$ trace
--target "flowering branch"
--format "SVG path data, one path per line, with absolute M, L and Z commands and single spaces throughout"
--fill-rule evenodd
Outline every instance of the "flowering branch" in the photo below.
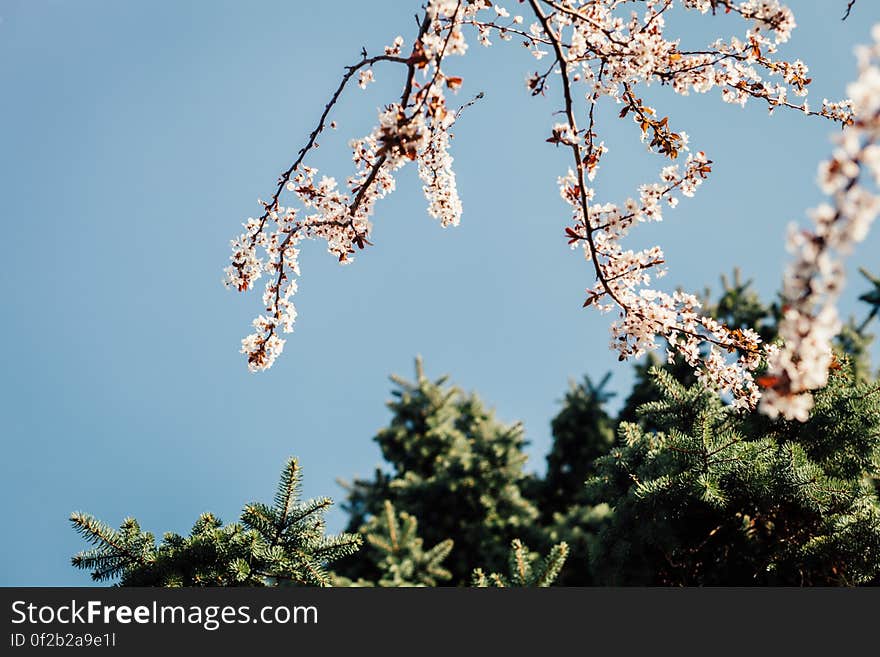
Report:
M 279 178 L 277 188 L 269 203 L 261 201 L 264 211 L 261 217 L 245 222 L 245 233 L 232 242 L 231 264 L 226 269 L 225 285 L 240 291 L 249 290 L 264 273 L 271 274 L 262 298 L 267 311 L 253 321 L 256 331 L 242 340 L 242 351 L 247 357 L 250 370 L 268 369 L 283 349 L 284 341 L 277 333 L 292 331 L 297 312 L 290 299 L 298 287 L 293 276 L 299 276 L 298 245 L 303 239 L 324 239 L 339 262 L 350 262 L 355 251 L 370 245 L 370 217 L 375 201 L 394 190 L 393 172 L 408 161 L 419 160 L 420 174 L 426 182 L 425 191 L 431 201 L 428 211 L 446 225 L 456 224 L 460 213 L 448 149 L 448 130 L 456 116 L 446 110 L 443 94 L 437 83 L 442 79 L 449 88 L 457 88 L 456 79 L 442 75 L 440 65 L 447 53 L 464 52 L 460 31 L 449 29 L 442 39 L 439 18 L 457 16 L 463 3 L 459 0 L 454 7 L 429 5 L 421 21 L 411 54 L 407 58 L 400 55 L 405 40 L 399 36 L 384 54 L 370 57 L 363 51 L 361 60 L 348 68 L 324 110 L 314 131 L 289 168 Z M 364 89 L 374 78 L 372 67 L 381 61 L 406 65 L 405 83 L 399 102 L 387 106 L 380 114 L 380 125 L 367 137 L 351 142 L 357 173 L 348 179 L 349 194 L 338 191 L 335 179 L 326 177 L 316 180 L 317 169 L 304 165 L 305 156 L 314 148 L 332 110 L 351 79 L 358 73 L 358 84 Z M 293 192 L 303 208 L 281 206 L 280 199 L 284 191 Z M 415 74 L 420 70 L 433 71 L 429 83 L 420 85 Z M 301 217 L 302 209 L 311 212 Z
M 814 230 L 790 230 L 787 247 L 797 255 L 785 274 L 783 316 L 778 330 L 785 343 L 771 359 L 768 373 L 760 382 L 766 387 L 759 408 L 770 416 L 805 421 L 813 405 L 812 391 L 827 384 L 829 368 L 836 367 L 830 340 L 842 329 L 835 305 L 845 282 L 842 262 L 834 256 L 848 254 L 854 245 L 863 240 L 880 209 L 880 197 L 868 190 L 866 176 L 872 177 L 876 185 L 880 180 L 880 30 L 878 25 L 872 33 L 876 43 L 858 49 L 860 76 L 847 90 L 853 101 L 855 119 L 852 126 L 836 139 L 838 146 L 830 160 L 819 166 L 819 184 L 823 192 L 833 198 L 833 205 L 824 204 L 812 211 Z
M 684 292 L 666 293 L 647 286 L 665 273 L 666 258 L 659 246 L 632 252 L 622 242 L 639 223 L 662 221 L 664 204 L 674 209 L 681 197 L 691 197 L 712 171 L 712 161 L 702 152 L 690 151 L 688 135 L 640 99 L 640 89 L 656 82 L 682 96 L 719 89 L 723 102 L 745 105 L 750 98 L 764 102 L 770 112 L 784 107 L 848 126 L 853 122 L 852 103 L 826 101 L 812 110 L 805 99 L 811 80 L 804 62 L 775 59 L 779 44 L 786 42 L 795 26 L 793 12 L 776 0 L 527 0 L 534 21 L 527 27 L 523 18 L 488 0 L 429 0 L 407 57 L 402 55 L 405 40 L 398 36 L 382 55 L 367 57 L 348 68 L 307 143 L 281 178 L 261 217 L 245 222 L 245 233 L 233 242 L 232 264 L 226 269 L 229 288 L 248 290 L 263 273 L 270 274 L 263 298 L 267 313 L 254 320 L 255 331 L 241 345 L 252 371 L 272 365 L 285 343 L 277 333 L 291 331 L 296 313 L 290 299 L 296 289 L 299 242 L 320 239 L 340 262 L 350 262 L 354 253 L 370 245 L 374 203 L 395 189 L 394 171 L 416 161 L 430 213 L 443 227 L 458 225 L 462 211 L 449 152 L 452 126 L 459 113 L 447 110 L 445 92 L 459 90 L 463 78 L 446 74 L 443 68 L 447 56 L 466 53 L 465 29 L 475 30 L 478 42 L 487 47 L 496 35 L 502 42 L 517 39 L 539 61 L 550 54 L 551 66 L 526 78 L 532 96 L 545 95 L 552 80 L 560 82 L 563 122 L 554 124 L 547 141 L 571 154 L 571 169 L 558 179 L 560 195 L 573 214 L 564 234 L 572 248 L 581 248 L 595 277 L 595 289 L 588 289 L 585 305 L 618 313 L 611 327 L 611 345 L 621 360 L 640 356 L 666 342 L 670 358 L 680 353 L 708 387 L 732 393 L 736 407 L 755 408 L 762 394 L 753 372 L 779 357 L 775 346 L 763 344 L 755 331 L 731 329 L 700 313 L 697 297 Z M 346 85 L 356 74 L 361 88 L 373 81 L 373 66 L 386 61 L 407 67 L 400 100 L 379 112 L 379 125 L 367 136 L 351 142 L 356 170 L 342 192 L 333 178 L 316 178 L 317 171 L 304 163 Z M 608 147 L 599 138 L 595 109 L 602 101 L 620 105 L 619 118 L 633 120 L 649 150 L 667 160 L 656 182 L 639 185 L 637 198 L 618 204 L 597 202 L 592 187 Z M 666 37 L 666 23 L 675 5 L 704 14 L 728 13 L 748 23 L 743 38 L 719 39 L 700 49 L 681 48 L 681 39 Z M 282 192 L 292 192 L 301 207 L 282 207 Z

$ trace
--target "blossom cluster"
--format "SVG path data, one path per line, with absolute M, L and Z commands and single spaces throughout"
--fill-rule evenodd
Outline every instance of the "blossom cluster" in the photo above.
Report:
M 708 387 L 732 394 L 736 407 L 755 408 L 762 393 L 754 374 L 770 360 L 778 368 L 790 362 L 806 366 L 810 358 L 787 355 L 799 351 L 796 315 L 786 316 L 787 346 L 780 350 L 762 342 L 754 331 L 731 329 L 700 313 L 699 300 L 686 292 L 667 293 L 650 285 L 665 273 L 666 259 L 660 246 L 639 250 L 627 249 L 623 241 L 638 224 L 663 221 L 665 209 L 694 194 L 713 168 L 704 152 L 691 150 L 689 135 L 641 99 L 643 88 L 658 84 L 681 96 L 718 92 L 723 102 L 742 105 L 759 100 L 771 113 L 783 107 L 850 126 L 855 108 L 859 118 L 827 173 L 839 210 L 822 210 L 821 248 L 814 238 L 794 237 L 801 252 L 817 251 L 812 262 L 796 265 L 787 285 L 791 313 L 800 312 L 813 327 L 820 316 L 829 324 L 809 334 L 810 341 L 825 341 L 836 320 L 812 311 L 816 293 L 830 300 L 838 278 L 824 252 L 843 247 L 846 240 L 830 234 L 856 235 L 873 205 L 854 188 L 838 187 L 857 168 L 880 159 L 871 144 L 859 146 L 865 135 L 865 106 L 873 91 L 866 80 L 851 91 L 856 101 L 825 101 L 815 109 L 808 104 L 809 70 L 803 61 L 778 58 L 779 45 L 789 40 L 796 23 L 792 11 L 778 0 L 522 0 L 508 7 L 486 0 L 429 0 L 413 41 L 398 37 L 379 56 L 367 57 L 349 68 L 314 132 L 290 169 L 281 175 L 275 196 L 263 205 L 263 216 L 245 222 L 245 232 L 235 240 L 225 283 L 236 290 L 248 290 L 263 274 L 268 277 L 263 298 L 266 311 L 254 321 L 255 331 L 241 343 L 252 370 L 269 368 L 285 344 L 278 334 L 291 330 L 296 312 L 290 300 L 296 289 L 298 248 L 304 240 L 322 240 L 341 263 L 371 244 L 374 203 L 395 189 L 395 170 L 416 161 L 430 215 L 444 227 L 458 225 L 462 211 L 449 149 L 457 113 L 448 108 L 446 95 L 462 87 L 462 78 L 445 73 L 445 58 L 467 53 L 466 29 L 472 29 L 481 45 L 518 40 L 545 69 L 528 75 L 525 84 L 534 97 L 558 92 L 562 104 L 546 140 L 571 156 L 568 172 L 558 178 L 560 194 L 572 212 L 564 233 L 570 245 L 581 250 L 596 278 L 583 305 L 617 313 L 611 325 L 611 346 L 623 361 L 667 345 L 670 357 L 681 356 Z M 303 164 L 346 84 L 353 78 L 364 89 L 373 81 L 375 64 L 398 64 L 405 69 L 401 98 L 379 110 L 379 123 L 368 136 L 351 141 L 355 171 L 342 186 Z M 619 204 L 597 200 L 596 181 L 607 146 L 600 138 L 595 109 L 601 102 L 617 106 L 621 120 L 631 121 L 648 150 L 664 159 L 657 181 L 638 185 L 636 194 Z M 691 46 L 666 31 L 675 7 L 743 25 L 731 36 Z M 770 396 L 788 394 L 785 383 L 767 388 Z M 514 5 L 530 9 L 531 19 L 510 12 Z M 295 197 L 291 208 L 280 205 L 282 191 Z M 817 376 L 799 382 L 789 373 L 791 384 L 815 383 Z M 805 296 L 798 282 L 808 280 L 809 295 Z M 815 375 L 825 361 L 808 366 Z
M 449 148 L 455 113 L 447 108 L 444 88 L 455 92 L 461 85 L 461 78 L 446 75 L 440 67 L 446 56 L 465 53 L 467 45 L 458 23 L 476 10 L 461 1 L 431 0 L 408 56 L 403 56 L 407 42 L 399 35 L 379 56 L 369 57 L 364 52 L 361 61 L 350 67 L 311 136 L 292 166 L 280 176 L 275 194 L 269 201 L 260 201 L 264 214 L 245 221 L 244 232 L 231 242 L 232 252 L 223 283 L 229 288 L 241 291 L 250 290 L 260 278 L 266 278 L 262 299 L 265 311 L 253 320 L 254 331 L 242 340 L 241 349 L 252 372 L 269 368 L 282 352 L 285 342 L 280 334 L 292 332 L 297 313 L 292 300 L 300 273 L 299 252 L 303 240 L 325 241 L 327 250 L 342 263 L 351 262 L 356 251 L 371 245 L 372 217 L 376 202 L 395 190 L 395 172 L 410 162 L 417 162 L 430 212 L 444 227 L 459 224 L 461 211 Z M 317 146 L 317 137 L 324 130 L 329 114 L 349 80 L 354 78 L 363 90 L 375 79 L 373 67 L 381 62 L 402 65 L 406 70 L 404 91 L 399 102 L 390 103 L 379 110 L 377 126 L 367 136 L 349 141 L 355 170 L 341 187 L 333 177 L 319 175 L 316 169 L 303 163 L 306 155 Z M 282 205 L 282 194 L 293 196 L 290 204 Z
M 880 211 L 880 197 L 867 186 L 880 187 L 880 58 L 880 25 L 873 29 L 874 44 L 857 50 L 859 62 L 859 78 L 847 88 L 855 118 L 852 124 L 836 138 L 837 146 L 830 159 L 819 166 L 818 185 L 833 201 L 816 207 L 811 214 L 815 226 L 810 230 L 791 227 L 787 246 L 796 256 L 786 270 L 783 292 L 785 303 L 779 329 L 782 346 L 770 359 L 760 410 L 770 416 L 805 421 L 813 405 L 812 391 L 826 385 L 829 371 L 835 364 L 830 342 L 842 327 L 835 305 L 844 284 L 844 266 L 839 256 L 848 254 L 854 245 L 864 239 L 872 222 Z
M 588 289 L 585 305 L 618 313 L 611 325 L 611 347 L 623 359 L 638 357 L 666 342 L 671 359 L 677 354 L 693 367 L 698 378 L 709 387 L 732 394 L 735 406 L 754 409 L 762 394 L 754 374 L 775 351 L 775 346 L 763 344 L 755 332 L 727 327 L 700 313 L 698 299 L 684 292 L 668 293 L 651 287 L 653 280 L 665 274 L 666 259 L 660 246 L 634 251 L 623 246 L 624 237 L 639 223 L 662 221 L 665 207 L 674 208 L 682 197 L 690 197 L 711 172 L 711 162 L 703 152 L 692 153 L 687 132 L 673 129 L 671 120 L 643 102 L 639 89 L 657 83 L 682 96 L 718 90 L 723 101 L 744 106 L 749 100 L 761 100 L 771 112 L 783 107 L 847 124 L 853 120 L 848 102 L 826 102 L 813 111 L 805 99 L 810 81 L 807 67 L 800 59 L 790 62 L 776 58 L 779 45 L 788 40 L 796 24 L 792 11 L 776 0 L 729 2 L 722 0 L 644 1 L 640 12 L 613 0 L 532 1 L 528 2 L 535 17 L 522 42 L 538 60 L 549 54 L 555 61 L 545 73 L 536 72 L 526 80 L 533 95 L 546 94 L 549 76 L 556 74 L 562 86 L 564 122 L 556 122 L 547 141 L 570 149 L 574 165 L 559 181 L 561 197 L 572 207 L 572 221 L 565 231 L 570 245 L 581 247 L 594 272 L 597 283 Z M 638 196 L 620 204 L 597 201 L 593 182 L 607 147 L 599 138 L 594 109 L 601 101 L 620 105 L 620 118 L 632 120 L 649 150 L 668 160 L 660 172 L 659 181 L 638 186 Z M 745 20 L 745 33 L 692 49 L 666 34 L 668 11 L 678 3 L 682 9 L 708 14 L 722 11 Z

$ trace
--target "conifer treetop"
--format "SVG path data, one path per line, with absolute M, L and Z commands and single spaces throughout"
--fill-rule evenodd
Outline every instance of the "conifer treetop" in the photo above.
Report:
M 328 586 L 333 582 L 326 565 L 358 550 L 362 538 L 354 534 L 326 535 L 324 513 L 333 504 L 328 497 L 301 502 L 301 469 L 296 458 L 291 458 L 282 470 L 273 505 L 252 503 L 245 506 L 239 522 L 226 525 L 211 513 L 201 515 L 187 537 L 167 532 L 158 546 L 152 533 L 143 532 L 136 520 L 128 517 L 117 531 L 88 514 L 77 512 L 71 515 L 70 521 L 79 534 L 94 547 L 76 554 L 71 560 L 74 567 L 90 571 L 94 581 L 118 580 L 124 586 L 260 586 L 286 584 Z

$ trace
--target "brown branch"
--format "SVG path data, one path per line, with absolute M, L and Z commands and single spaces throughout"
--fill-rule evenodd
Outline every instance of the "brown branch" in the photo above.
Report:
M 537 0 L 528 0 L 535 15 L 541 23 L 553 47 L 557 62 L 560 66 L 566 114 L 572 134 L 577 135 L 577 124 L 574 113 L 574 105 L 568 72 L 568 64 L 560 42 L 551 28 L 548 16 L 544 14 Z M 579 201 L 583 217 L 584 227 L 586 231 L 586 238 L 592 252 L 597 252 L 589 217 L 589 202 L 586 195 L 586 188 L 583 170 L 583 163 L 580 147 L 574 143 L 570 145 L 575 160 L 579 191 Z M 595 258 L 591 258 L 597 278 L 607 293 L 621 308 L 626 309 L 615 293 L 611 290 L 601 266 Z
M 287 170 L 281 174 L 276 190 L 270 202 L 264 203 L 265 213 L 258 219 L 260 223 L 258 228 L 251 237 L 251 247 L 255 243 L 257 235 L 262 231 L 271 212 L 277 209 L 280 196 L 291 176 L 303 161 L 306 155 L 313 147 L 319 134 L 324 130 L 328 116 L 340 97 L 347 84 L 357 71 L 366 66 L 371 66 L 380 61 L 386 61 L 407 64 L 408 59 L 390 55 L 378 55 L 373 57 L 364 57 L 360 62 L 346 67 L 346 72 L 343 76 L 337 88 L 326 105 L 322 113 L 317 125 L 310 135 L 306 145 L 301 148 L 297 157 Z
M 420 100 L 412 115 L 414 117 L 423 107 L 428 97 L 429 92 L 435 83 L 440 73 L 440 68 L 453 33 L 455 25 L 455 21 L 461 8 L 462 0 L 458 0 L 447 34 L 442 46 L 440 53 L 436 56 L 434 65 L 435 69 L 431 79 L 427 85 L 420 89 L 416 96 Z
M 266 211 L 260 219 L 259 227 L 251 237 L 251 247 L 253 247 L 271 212 L 277 209 L 280 195 L 293 173 L 302 162 L 308 151 L 313 147 L 318 134 L 324 129 L 326 119 L 348 82 L 359 69 L 380 61 L 392 61 L 406 64 L 407 68 L 406 80 L 399 103 L 403 109 L 408 105 L 415 85 L 415 76 L 417 63 L 414 57 L 405 58 L 389 55 L 381 55 L 370 58 L 365 57 L 358 63 L 348 67 L 339 85 L 324 110 L 317 126 L 291 166 L 279 179 L 279 185 L 270 204 L 266 204 Z M 327 226 L 349 226 L 355 233 L 354 241 L 363 249 L 363 244 L 369 244 L 368 240 L 354 228 L 354 218 L 369 188 L 374 182 L 387 159 L 387 154 L 382 153 L 373 164 L 365 180 L 360 184 L 354 199 L 348 207 L 349 220 L 345 223 L 335 222 L 322 222 L 309 225 L 308 228 Z M 275 282 L 274 306 L 276 321 L 279 315 L 278 306 L 280 300 L 282 283 L 286 280 L 284 257 L 291 240 L 304 226 L 299 224 L 287 233 L 279 246 L 278 273 Z M 441 52 L 436 59 L 435 74 L 428 86 L 422 88 L 418 93 L 424 93 L 422 104 L 436 78 L 447 46 L 451 37 L 451 29 L 445 41 Z M 276 334 L 277 325 L 273 324 L 271 328 L 262 336 L 259 348 L 250 358 L 259 359 L 265 352 L 265 347 L 269 339 Z M 426 11 L 419 26 L 419 31 L 414 43 L 418 43 L 432 23 Z M 416 108 L 406 121 L 411 121 L 417 114 L 420 108 Z M 459 0 L 456 13 L 462 4 Z
M 587 198 L 584 174 L 584 164 L 580 145 L 571 142 L 570 146 L 575 160 L 579 191 L 578 195 L 580 208 L 583 215 L 583 222 L 586 233 L 585 238 L 593 255 L 591 259 L 597 278 L 605 294 L 609 296 L 625 314 L 632 314 L 663 329 L 662 323 L 623 303 L 613 289 L 596 255 L 598 251 L 595 244 L 594 234 L 597 229 L 591 225 L 589 215 L 589 202 Z M 572 134 L 577 135 L 578 131 L 574 111 L 574 104 L 568 72 L 568 64 L 560 39 L 551 29 L 549 17 L 543 12 L 537 0 L 529 0 L 532 9 L 550 40 L 555 53 L 556 61 L 559 65 L 563 89 L 565 108 L 564 112 L 568 120 Z M 732 342 L 725 342 L 706 335 L 691 331 L 676 325 L 673 330 L 729 350 L 734 348 L 753 353 L 760 351 Z M 580 18 L 585 18 L 575 12 L 565 11 Z M 556 7 L 555 3 L 545 0 L 547 4 Z

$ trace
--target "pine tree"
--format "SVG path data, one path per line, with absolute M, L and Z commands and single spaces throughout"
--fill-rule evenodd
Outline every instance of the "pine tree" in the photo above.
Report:
M 581 384 L 571 384 L 564 398 L 562 408 L 551 422 L 553 441 L 547 459 L 547 470 L 543 480 L 542 513 L 546 518 L 569 507 L 572 501 L 583 496 L 584 482 L 594 474 L 594 460 L 609 451 L 615 439 L 615 420 L 605 411 L 605 404 L 614 395 L 604 390 L 610 378 L 610 372 L 596 385 L 586 376 Z
M 816 394 L 816 404 L 807 423 L 772 421 L 762 415 L 735 410 L 699 385 L 680 359 L 661 364 L 655 357 L 637 365 L 637 382 L 616 419 L 607 412 L 607 375 L 597 386 L 588 378 L 570 387 L 551 426 L 553 437 L 544 477 L 525 473 L 523 427 L 499 423 L 478 397 L 448 383 L 446 376 L 431 382 L 417 358 L 415 382 L 395 377 L 390 423 L 375 436 L 387 466 L 348 486 L 349 535 L 325 537 L 323 518 L 329 499 L 299 503 L 300 468 L 292 460 L 283 474 L 274 505 L 248 504 L 239 523 L 225 525 L 210 513 L 202 516 L 187 537 L 167 533 L 159 545 L 130 518 L 116 531 L 88 515 L 73 514 L 74 526 L 96 547 L 74 556 L 74 566 L 90 570 L 97 581 L 119 580 L 121 584 L 177 586 L 297 584 L 351 586 L 512 586 L 610 584 L 708 585 L 831 585 L 880 584 L 880 386 L 870 364 L 868 327 L 880 309 L 880 280 L 864 273 L 873 288 L 860 298 L 872 307 L 863 322 L 851 318 L 835 341 L 837 356 L 828 386 Z M 722 293 L 714 304 L 706 291 L 703 307 L 730 327 L 752 328 L 773 341 L 780 312 L 778 304 L 764 304 L 738 274 L 722 280 Z
M 118 579 L 122 586 L 252 586 L 297 584 L 327 587 L 332 580 L 326 569 L 327 564 L 357 551 L 362 539 L 355 534 L 325 535 L 324 513 L 333 504 L 329 498 L 320 498 L 300 503 L 301 469 L 296 459 L 290 459 L 282 472 L 273 506 L 257 503 L 247 504 L 242 513 L 240 523 L 225 525 L 210 513 L 203 514 L 194 525 L 189 537 L 167 532 L 158 546 L 152 533 L 143 532 L 135 519 L 128 517 L 117 531 L 86 513 L 73 513 L 70 519 L 74 527 L 94 547 L 74 555 L 72 563 L 75 567 L 89 571 L 96 582 Z
M 735 414 L 716 397 L 705 392 L 679 358 L 661 365 L 655 356 L 636 366 L 638 379 L 618 418 L 620 439 L 609 456 L 598 458 L 599 475 L 590 482 L 587 501 L 576 504 L 546 528 L 547 541 L 565 539 L 590 556 L 591 569 L 575 567 L 576 555 L 561 575 L 560 583 L 840 583 L 870 582 L 879 561 L 875 549 L 876 492 L 880 487 L 876 464 L 880 462 L 875 425 L 879 405 L 872 385 L 866 328 L 878 309 L 880 282 L 865 274 L 876 290 L 860 298 L 873 306 L 866 321 L 850 320 L 835 342 L 843 365 L 825 391 L 810 423 L 785 425 L 790 435 L 780 436 L 780 425 L 756 414 Z M 822 473 L 813 485 L 831 487 L 843 478 L 853 506 L 847 510 L 830 505 L 817 511 L 812 526 L 799 517 L 796 507 L 778 511 L 769 522 L 777 531 L 763 538 L 764 562 L 722 532 L 734 526 L 757 537 L 755 506 L 776 499 L 781 493 L 768 473 L 783 477 L 784 458 L 771 468 L 760 460 L 783 447 L 805 455 Z M 702 302 L 710 314 L 731 327 L 755 329 L 766 340 L 774 340 L 780 310 L 778 304 L 764 304 L 736 270 L 732 278 L 722 277 L 722 293 L 714 304 L 707 289 Z M 779 545 L 798 543 L 779 529 L 785 524 L 800 528 L 800 539 L 810 542 L 812 570 L 798 569 L 800 580 L 782 565 L 807 560 L 806 543 L 802 552 L 779 553 Z M 862 534 L 858 543 L 823 525 L 838 522 Z M 588 420 L 572 428 L 586 439 L 597 425 Z M 774 448 L 750 460 L 746 451 L 757 444 Z M 729 505 L 710 512 L 705 509 L 718 493 Z M 832 557 L 833 548 L 815 552 L 821 540 L 838 551 L 838 561 Z M 724 546 L 723 554 L 705 555 L 713 545 Z M 847 461 L 852 465 L 844 474 L 836 470 L 837 464 Z M 743 479 L 732 478 L 721 466 L 740 472 Z M 793 470 L 784 476 L 795 477 L 807 470 Z M 606 514 L 596 516 L 605 503 Z
M 547 458 L 547 469 L 539 489 L 539 505 L 544 533 L 541 549 L 548 549 L 554 544 L 565 542 L 570 548 L 566 564 L 556 581 L 561 585 L 589 585 L 593 583 L 589 562 L 589 555 L 595 535 L 610 510 L 607 504 L 592 505 L 587 501 L 585 481 L 595 474 L 595 460 L 609 451 L 614 443 L 616 421 L 605 411 L 605 405 L 613 395 L 605 390 L 610 378 L 608 373 L 597 386 L 586 376 L 581 384 L 571 384 L 563 400 L 561 409 L 551 422 L 552 446 Z
M 511 544 L 508 559 L 508 576 L 493 572 L 487 575 L 481 568 L 475 569 L 472 574 L 472 585 L 479 588 L 494 587 L 502 588 L 515 587 L 548 587 L 553 584 L 562 568 L 568 555 L 568 546 L 565 541 L 553 546 L 546 558 L 542 559 L 538 553 L 530 551 L 519 539 L 514 539 Z
M 536 531 L 537 509 L 523 494 L 528 479 L 522 468 L 527 458 L 523 450 L 525 443 L 521 424 L 505 425 L 498 422 L 477 396 L 447 384 L 447 376 L 432 382 L 425 376 L 421 360 L 416 359 L 416 381 L 411 382 L 396 376 L 391 379 L 396 385 L 389 407 L 392 412 L 391 423 L 374 437 L 391 472 L 378 471 L 372 480 L 356 480 L 350 487 L 346 508 L 351 516 L 347 531 L 357 531 L 372 517 L 382 514 L 385 501 L 390 502 L 394 508 L 417 518 L 422 537 L 427 544 L 439 544 L 451 537 L 456 544 L 445 565 L 452 574 L 452 583 L 467 584 L 475 563 L 481 563 L 492 569 L 502 569 L 507 559 L 507 547 L 514 538 L 527 538 Z M 382 575 L 376 565 L 362 559 L 348 559 L 339 565 L 339 574 L 354 579 L 378 580 Z
M 880 386 L 856 381 L 848 360 L 832 376 L 829 385 L 818 394 L 816 406 L 808 423 L 772 421 L 761 415 L 738 413 L 699 386 L 686 387 L 661 368 L 652 370 L 661 398 L 639 408 L 659 430 L 648 430 L 636 423 L 622 423 L 616 448 L 598 461 L 599 474 L 589 482 L 594 499 L 606 501 L 614 508 L 611 520 L 600 532 L 592 558 L 595 572 L 605 584 L 676 585 L 851 585 L 869 582 L 880 574 L 880 502 L 870 476 L 877 476 L 880 439 Z

